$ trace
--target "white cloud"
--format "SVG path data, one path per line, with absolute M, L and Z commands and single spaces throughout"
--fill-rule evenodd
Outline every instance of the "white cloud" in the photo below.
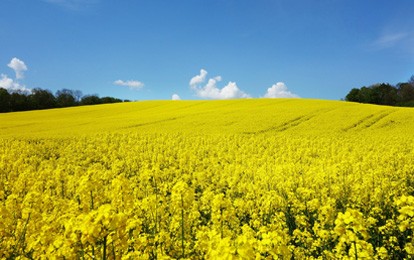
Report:
M 181 100 L 180 96 L 177 94 L 173 94 L 172 96 L 172 100 Z
M 199 84 L 203 83 L 204 82 L 207 75 L 207 71 L 203 69 L 200 70 L 200 75 L 197 75 L 193 77 L 190 81 L 190 83 L 189 83 L 192 88 L 194 88 Z
M 268 88 L 266 94 L 263 96 L 266 98 L 298 98 L 299 96 L 289 91 L 286 85 L 282 82 L 279 82 L 275 84 L 271 86 L 273 87 Z
M 195 76 L 190 80 L 189 84 L 191 88 L 195 92 L 198 97 L 214 99 L 224 99 L 245 98 L 249 98 L 250 96 L 238 88 L 237 84 L 234 82 L 230 82 L 222 88 L 217 87 L 217 83 L 222 80 L 221 76 L 217 76 L 209 79 L 207 83 L 203 86 L 201 85 L 205 82 L 207 74 L 207 70 L 201 69 L 200 74 Z
M 0 83 L 0 88 L 9 89 L 19 88 L 19 84 L 15 82 L 14 81 L 14 80 L 10 78 L 6 75 L 5 74 L 1 74 Z
M 16 75 L 16 79 L 22 79 L 24 76 L 24 71 L 28 70 L 27 69 L 27 67 L 23 61 L 15 57 L 14 57 L 7 66 L 14 70 Z
M 22 85 L 6 75 L 5 74 L 1 74 L 0 77 L 0 88 L 3 88 L 10 91 L 19 91 L 31 93 L 31 90 Z
M 122 80 L 117 80 L 112 83 L 115 85 L 120 86 L 124 86 L 128 87 L 133 90 L 138 90 L 144 87 L 144 84 L 142 82 L 133 80 L 124 81 Z
M 14 70 L 15 74 L 15 79 L 7 77 L 9 76 L 5 74 L 0 74 L 0 88 L 3 88 L 13 92 L 14 91 L 29 93 L 31 92 L 31 90 L 27 88 L 19 82 L 19 78 L 20 79 L 24 78 L 24 71 L 27 71 L 27 67 L 23 61 L 15 57 L 11 59 L 11 61 L 6 65 L 10 68 Z

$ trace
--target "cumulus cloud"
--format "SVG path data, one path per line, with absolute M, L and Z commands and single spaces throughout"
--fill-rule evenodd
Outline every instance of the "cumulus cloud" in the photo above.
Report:
M 4 74 L 1 74 L 0 77 L 0 88 L 3 88 L 10 91 L 17 91 L 28 92 L 28 94 L 31 90 L 27 88 L 23 85 L 16 81 Z
M 298 98 L 299 96 L 289 91 L 286 85 L 282 82 L 278 82 L 269 88 L 268 87 L 266 94 L 263 96 L 266 98 Z
M 173 94 L 172 96 L 172 100 L 181 100 L 180 96 L 177 94 Z
M 0 83 L 0 88 L 9 89 L 14 89 L 19 87 L 19 84 L 15 82 L 14 81 L 14 80 L 10 78 L 6 75 L 5 74 L 1 74 Z
M 250 97 L 250 96 L 238 88 L 237 84 L 234 82 L 230 82 L 225 86 L 223 88 L 219 88 L 216 84 L 222 80 L 221 76 L 217 76 L 213 78 L 208 79 L 207 84 L 203 85 L 206 80 L 208 72 L 204 69 L 200 69 L 200 74 L 195 76 L 190 80 L 189 84 L 191 88 L 196 94 L 198 97 L 214 99 L 227 99 L 242 98 L 246 98 Z
M 206 78 L 207 74 L 207 71 L 203 69 L 201 69 L 200 72 L 200 74 L 193 77 L 190 81 L 190 83 L 189 83 L 192 88 L 194 88 L 198 85 L 204 82 Z
M 29 93 L 32 91 L 31 90 L 27 88 L 22 84 L 18 80 L 24 78 L 24 71 L 27 71 L 27 67 L 23 61 L 15 57 L 6 65 L 10 68 L 13 69 L 16 75 L 14 79 L 5 74 L 0 74 L 0 88 L 3 88 L 9 91 L 16 91 Z
M 15 57 L 14 57 L 7 66 L 14 70 L 16 75 L 16 79 L 20 79 L 24 78 L 24 71 L 28 70 L 27 69 L 27 67 L 23 61 Z
M 128 87 L 133 90 L 138 90 L 144 87 L 144 84 L 142 82 L 133 80 L 124 81 L 122 80 L 117 80 L 112 83 L 115 85 L 120 86 L 124 86 Z

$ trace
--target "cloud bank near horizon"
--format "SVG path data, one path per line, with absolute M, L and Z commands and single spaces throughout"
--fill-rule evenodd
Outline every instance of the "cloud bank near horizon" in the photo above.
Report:
M 181 97 L 177 94 L 173 94 L 171 100 L 181 100 Z
M 198 97 L 212 99 L 225 99 L 248 98 L 252 98 L 252 96 L 243 91 L 237 86 L 236 82 L 229 81 L 227 85 L 222 88 L 217 87 L 218 82 L 222 81 L 222 77 L 218 76 L 211 78 L 207 79 L 208 72 L 204 69 L 201 69 L 199 74 L 192 77 L 189 83 L 191 89 Z M 281 82 L 277 82 L 269 88 L 267 90 L 263 97 L 266 98 L 299 98 L 299 96 L 290 91 L 287 87 L 285 83 Z
M 191 90 L 195 92 L 196 96 L 203 98 L 214 99 L 226 99 L 245 98 L 249 98 L 250 95 L 239 89 L 236 82 L 228 82 L 228 84 L 222 88 L 217 87 L 217 83 L 221 81 L 223 77 L 219 76 L 207 79 L 209 80 L 205 84 L 208 72 L 204 69 L 200 69 L 200 74 L 195 76 L 191 79 L 189 83 Z
M 282 82 L 277 82 L 277 83 L 268 88 L 266 94 L 263 96 L 266 98 L 299 98 L 299 96 L 295 94 L 288 90 L 287 86 Z
M 227 99 L 252 98 L 252 96 L 239 88 L 236 82 L 230 81 L 223 87 L 219 87 L 219 84 L 222 80 L 222 76 L 208 77 L 208 71 L 202 68 L 199 73 L 191 78 L 189 82 L 190 89 L 197 97 L 207 99 Z M 28 70 L 28 68 L 24 61 L 14 56 L 7 65 L 11 69 L 15 72 L 15 78 L 10 77 L 4 73 L 0 73 L 0 87 L 10 91 L 18 91 L 30 93 L 31 89 L 26 87 L 21 81 L 25 77 L 24 73 Z M 264 95 L 258 98 L 299 98 L 299 96 L 288 89 L 285 83 L 281 82 L 277 82 L 267 89 Z M 127 87 L 132 90 L 141 90 L 144 86 L 143 82 L 135 80 L 125 80 L 119 79 L 112 82 L 112 84 L 116 86 Z M 171 100 L 181 100 L 182 98 L 176 92 L 171 96 Z

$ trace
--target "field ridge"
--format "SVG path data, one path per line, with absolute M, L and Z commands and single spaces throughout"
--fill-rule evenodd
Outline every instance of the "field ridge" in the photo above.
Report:
M 191 134 L 238 133 L 255 134 L 290 133 L 316 134 L 320 132 L 326 134 L 338 132 L 369 131 L 405 131 L 412 127 L 414 119 L 414 109 L 369 105 L 338 101 L 334 101 L 303 99 L 246 99 L 244 100 L 207 101 L 145 101 L 117 104 L 91 106 L 0 114 L 0 137 L 22 136 L 35 137 L 55 136 L 59 137 L 112 132 L 135 131 L 142 133 L 178 133 Z M 388 122 L 381 124 L 385 117 Z

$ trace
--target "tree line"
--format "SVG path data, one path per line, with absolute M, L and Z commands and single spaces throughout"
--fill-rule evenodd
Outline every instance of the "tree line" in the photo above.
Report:
M 97 95 L 83 95 L 81 91 L 66 89 L 59 90 L 54 94 L 49 90 L 37 88 L 33 89 L 29 92 L 17 91 L 9 91 L 3 88 L 0 88 L 0 112 L 10 112 L 34 110 L 69 107 L 75 106 L 90 105 L 113 103 L 126 102 L 130 101 L 111 97 L 103 97 L 101 98 Z
M 395 106 L 414 107 L 414 75 L 406 82 L 399 83 L 395 86 L 388 83 L 380 83 L 376 84 L 366 87 L 364 86 L 360 88 L 353 88 L 346 96 L 345 100 L 355 102 Z

